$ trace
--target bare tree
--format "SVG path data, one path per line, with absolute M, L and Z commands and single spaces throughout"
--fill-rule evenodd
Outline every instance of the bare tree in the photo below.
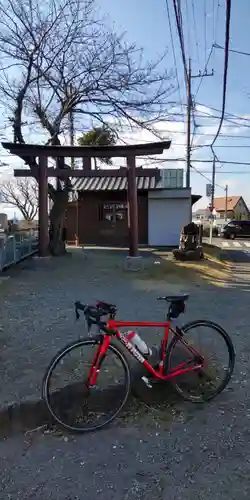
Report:
M 167 65 L 163 58 L 153 62 L 145 61 L 143 53 L 136 45 L 127 43 L 125 34 L 119 35 L 105 25 L 104 19 L 99 19 L 94 0 L 45 0 L 41 2 L 37 0 L 0 0 L 0 96 L 5 115 L 13 126 L 13 140 L 20 143 L 31 142 L 31 131 L 33 142 L 60 145 L 62 135 L 68 127 L 68 115 L 72 111 L 81 131 L 113 123 L 116 133 L 119 128 L 119 123 L 151 129 L 155 122 L 167 116 L 166 106 L 173 89 L 171 77 L 163 67 Z M 58 254 L 64 250 L 62 239 L 63 222 L 71 183 L 60 180 L 56 188 L 49 184 L 49 194 L 53 202 L 50 214 L 50 247 L 53 254 Z M 38 165 L 35 158 L 25 156 L 24 160 L 33 172 Z M 68 168 L 62 159 L 58 159 L 57 164 L 62 168 Z
M 21 212 L 25 220 L 32 221 L 36 216 L 38 212 L 38 187 L 37 182 L 27 178 L 13 181 L 7 181 L 0 185 L 0 198 L 2 203 L 7 204 L 16 208 Z

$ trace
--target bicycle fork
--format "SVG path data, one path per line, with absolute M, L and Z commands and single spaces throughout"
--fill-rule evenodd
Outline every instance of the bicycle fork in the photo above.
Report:
M 95 384 L 102 364 L 105 358 L 106 353 L 110 343 L 110 338 L 109 336 L 105 336 L 102 340 L 102 341 L 95 354 L 90 368 L 89 371 L 87 381 L 88 379 L 88 387 L 93 387 Z

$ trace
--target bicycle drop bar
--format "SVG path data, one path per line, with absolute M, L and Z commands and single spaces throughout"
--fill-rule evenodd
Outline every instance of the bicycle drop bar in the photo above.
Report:
M 75 307 L 76 319 L 78 320 L 80 317 L 79 311 L 83 311 L 85 317 L 91 319 L 92 322 L 95 323 L 98 321 L 98 318 L 100 321 L 101 313 L 97 308 L 96 306 L 91 306 L 83 304 L 79 301 L 76 301 L 75 303 Z
M 91 306 L 83 304 L 79 301 L 75 301 L 75 307 L 76 319 L 77 321 L 80 317 L 79 311 L 83 311 L 85 317 L 89 327 L 90 327 L 94 324 L 98 325 L 100 329 L 101 330 L 107 334 L 111 335 L 115 335 L 117 333 L 116 332 L 107 328 L 106 321 L 101 321 L 101 317 L 106 316 L 107 316 L 107 308 L 100 307 L 100 305 L 98 304 L 106 304 L 104 303 L 98 303 L 96 306 Z M 110 316 L 113 313 L 109 312 Z

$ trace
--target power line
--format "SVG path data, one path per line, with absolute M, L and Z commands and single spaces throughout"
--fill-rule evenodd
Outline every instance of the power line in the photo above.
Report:
M 230 115 L 230 117 L 238 119 L 245 121 L 249 121 L 250 123 L 250 119 L 248 118 L 242 117 L 239 115 L 234 114 L 227 111 L 226 114 L 226 115 Z M 196 102 L 196 106 L 198 103 L 198 105 L 206 107 L 214 111 L 220 112 L 222 111 L 217 108 L 215 108 L 210 106 L 206 106 L 206 105 L 202 103 Z M 206 113 L 202 111 L 200 109 L 199 112 Z M 184 104 L 183 105 L 184 107 Z
M 196 20 L 195 15 L 194 0 L 192 0 L 192 10 L 194 25 L 194 33 L 196 42 L 194 43 L 196 44 L 197 58 L 198 65 L 200 66 L 200 61 L 199 48 L 197 32 Z
M 199 83 L 198 87 L 196 91 L 195 98 L 194 96 L 194 100 L 195 102 L 198 93 L 200 89 L 204 76 L 206 76 L 207 69 L 213 50 L 213 44 L 212 46 L 208 56 L 207 60 L 205 64 L 203 75 L 201 75 L 201 79 Z
M 167 158 L 161 157 L 163 158 L 157 158 L 149 156 L 147 158 L 155 163 L 172 162 L 184 162 L 187 160 L 184 158 Z M 217 159 L 218 162 L 222 164 L 235 165 L 250 166 L 250 162 L 231 161 L 223 160 L 219 160 Z M 214 160 L 212 159 L 192 159 L 192 163 L 209 164 L 214 162 Z M 139 156 L 138 156 L 138 158 L 144 158 Z
M 175 50 L 174 44 L 172 27 L 171 23 L 170 12 L 168 2 L 168 0 L 166 0 L 166 4 L 167 10 L 168 21 L 170 33 L 171 42 L 172 48 L 173 56 L 176 72 L 176 77 L 178 86 L 180 102 L 181 102 L 180 84 L 178 75 L 177 62 Z M 183 117 L 184 119 L 184 115 L 183 113 Z
M 190 166 L 193 170 L 204 178 L 210 183 L 211 183 L 211 179 L 209 178 L 203 173 L 191 164 L 190 165 Z
M 211 147 L 212 148 L 218 137 L 222 126 L 224 117 L 226 100 L 227 80 L 228 69 L 229 51 L 230 29 L 231 7 L 231 0 L 227 0 L 226 7 L 226 20 L 225 41 L 225 50 L 224 67 L 223 88 L 222 104 L 221 117 L 218 129 L 216 134 L 212 142 Z
M 229 118 L 224 117 L 223 121 L 226 122 L 227 122 L 227 127 L 229 127 L 233 126 L 234 129 L 236 127 L 234 126 L 246 128 L 250 128 L 250 124 L 250 120 L 248 120 L 249 123 L 240 123 Z M 205 114 L 205 116 L 197 116 L 196 114 L 196 118 L 212 119 L 214 120 L 219 118 L 218 116 L 212 115 L 208 113 L 206 115 L 206 112 L 201 111 L 199 112 Z M 198 125 L 201 127 L 205 126 L 207 125 Z M 175 114 L 175 116 L 178 116 L 178 114 Z M 229 124 L 231 125 L 228 125 Z
M 188 4 L 188 0 L 185 0 L 186 13 L 187 23 L 187 31 L 188 47 L 188 51 L 191 57 L 191 43 L 190 28 L 189 15 Z
M 249 171 L 218 171 L 217 170 L 216 175 L 219 174 L 223 174 L 227 175 L 234 174 L 238 175 L 237 174 L 241 175 L 245 174 L 250 175 Z M 210 172 L 208 171 L 203 171 L 204 174 L 210 174 Z
M 220 0 L 218 0 L 217 5 L 216 15 L 215 22 L 215 29 L 214 38 L 216 41 L 217 36 L 218 20 L 219 16 Z
M 204 61 L 205 65 L 206 65 L 206 61 L 207 45 L 207 21 L 206 4 L 206 0 L 203 0 L 204 12 L 204 56 L 205 54 Z
M 243 162 L 233 161 L 219 160 L 220 163 L 226 164 L 239 165 L 243 165 L 250 166 L 250 162 Z M 192 162 L 203 163 L 213 163 L 213 160 L 192 160 Z
M 190 163 L 191 168 L 198 174 L 204 178 L 205 178 L 211 185 L 212 181 L 209 177 L 206 176 L 204 172 L 202 172 L 195 167 L 191 164 Z M 219 188 L 224 190 L 225 189 L 224 186 L 218 185 L 220 184 L 215 183 L 215 186 Z
M 187 87 L 187 77 L 188 73 L 187 66 L 185 51 L 184 43 L 184 39 L 182 27 L 182 21 L 180 17 L 180 5 L 179 1 L 177 6 L 176 0 L 173 0 L 173 4 L 176 22 L 178 35 L 180 43 L 182 59 L 184 70 L 185 83 Z
M 234 49 L 229 49 L 229 52 L 235 53 L 241 55 L 250 56 L 250 53 L 242 51 L 241 51 Z M 224 47 L 219 45 L 215 43 L 214 45 L 214 49 L 215 48 L 219 49 L 224 50 Z
M 226 0 L 226 18 L 225 41 L 224 64 L 223 86 L 222 99 L 222 103 L 221 116 L 218 128 L 215 136 L 210 146 L 213 156 L 212 180 L 211 195 L 211 209 L 215 208 L 214 207 L 214 194 L 215 188 L 216 164 L 216 160 L 219 161 L 214 151 L 213 147 L 220 133 L 223 123 L 224 118 L 226 101 L 227 83 L 228 68 L 229 54 L 230 28 L 231 8 L 231 0 Z
M 216 145 L 215 148 L 250 148 L 250 145 Z M 210 147 L 210 145 L 206 144 L 202 145 L 198 145 L 193 147 L 195 149 L 197 149 L 205 147 Z M 174 143 L 174 145 L 180 146 L 182 144 L 178 144 Z M 250 137 L 249 138 L 250 140 Z
M 241 135 L 229 134 L 220 134 L 220 140 L 222 139 L 226 139 L 230 138 L 235 139 L 246 139 L 250 140 L 250 136 Z M 175 131 L 167 129 L 163 130 L 160 132 L 167 133 L 168 133 L 172 135 L 176 134 L 181 135 L 186 135 L 186 132 L 184 131 Z M 195 132 L 194 135 L 198 137 L 214 137 L 214 134 L 210 134 Z M 82 130 L 76 130 L 76 132 L 82 132 Z M 7 153 L 5 156 L 9 156 Z M 175 123 L 179 123 L 181 122 L 177 122 Z
M 152 157 L 147 157 L 155 162 L 153 163 L 159 163 L 169 161 L 167 162 L 172 162 L 176 161 L 183 162 L 185 161 L 185 158 L 171 158 L 173 159 L 167 158 L 160 158 L 160 159 Z M 250 166 L 250 162 L 231 161 L 223 160 L 216 160 L 220 162 L 219 163 L 231 165 L 235 165 Z M 192 163 L 199 163 L 203 164 L 204 163 L 212 163 L 215 161 L 211 159 L 192 159 Z M 140 158 L 139 155 L 138 158 Z

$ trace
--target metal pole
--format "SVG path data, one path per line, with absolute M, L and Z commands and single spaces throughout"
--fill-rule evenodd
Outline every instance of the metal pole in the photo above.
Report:
M 74 146 L 74 118 L 72 106 L 71 106 L 69 114 L 69 118 L 70 136 L 70 145 L 73 146 Z M 74 169 L 75 165 L 75 158 L 73 157 L 71 157 L 71 168 Z M 70 86 L 70 95 L 72 99 L 73 93 L 73 87 L 71 83 Z
M 211 216 L 214 209 L 214 200 L 215 182 L 215 171 L 216 167 L 215 156 L 213 160 L 212 178 L 211 196 Z M 211 219 L 210 222 L 210 227 L 209 242 L 211 245 L 212 241 L 212 237 L 213 223 L 213 219 Z
M 129 255 L 132 257 L 138 257 L 138 206 L 137 195 L 136 174 L 136 170 L 135 157 L 130 155 L 127 159 L 127 168 L 128 190 L 128 219 L 129 241 Z
M 227 220 L 227 215 L 228 199 L 228 185 L 226 185 L 225 190 L 225 220 Z
M 213 160 L 212 178 L 212 182 L 211 197 L 211 212 L 214 208 L 214 200 L 215 184 L 215 179 L 216 169 L 216 165 L 215 156 Z
M 39 220 L 39 254 L 42 258 L 48 255 L 49 235 L 48 231 L 49 227 L 48 206 L 48 193 L 47 170 L 47 157 L 40 156 L 39 159 Z
M 188 72 L 187 77 L 187 138 L 186 159 L 186 187 L 190 189 L 190 172 L 191 140 L 191 108 L 192 104 L 191 93 L 191 59 L 189 58 Z

